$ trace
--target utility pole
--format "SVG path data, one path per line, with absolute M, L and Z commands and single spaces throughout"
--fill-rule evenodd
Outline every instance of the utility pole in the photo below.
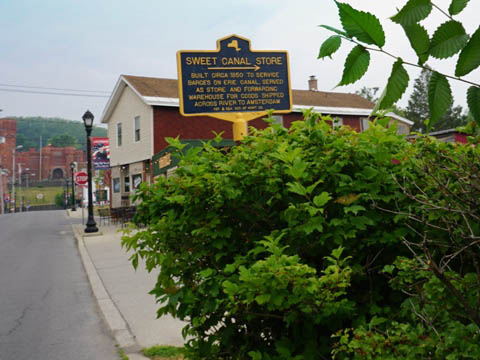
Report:
M 15 165 L 15 149 L 16 148 L 12 149 L 13 162 L 12 171 L 12 193 L 10 203 L 13 199 L 13 211 L 15 214 L 16 208 L 16 203 L 15 184 L 15 172 L 16 174 Z
M 39 155 L 39 179 L 37 180 L 41 181 L 42 179 L 42 137 L 40 134 L 40 138 Z
M 1 166 L 1 157 L 0 160 L 0 203 L 1 201 L 0 210 L 0 214 L 4 214 L 4 198 L 3 191 L 4 193 L 3 186 L 3 169 Z
M 19 145 L 12 149 L 13 164 L 12 169 L 12 198 L 14 202 L 14 211 L 15 213 L 16 204 L 15 185 L 15 172 L 16 174 L 15 165 L 16 165 L 15 162 L 16 149 L 19 149 L 23 147 L 23 145 Z
M 19 180 L 18 192 L 19 202 L 19 211 L 21 214 L 22 210 L 23 204 L 21 192 L 22 168 L 22 164 L 20 163 L 18 164 Z
M 0 156 L 0 203 L 1 201 L 0 210 L 0 214 L 4 214 L 4 209 L 5 211 L 4 204 L 4 198 L 3 179 L 3 169 L 1 165 L 1 161 L 2 159 Z M 0 136 L 0 144 L 1 144 L 5 143 L 5 139 L 6 140 L 4 136 Z M 0 112 L 2 111 L 0 108 Z

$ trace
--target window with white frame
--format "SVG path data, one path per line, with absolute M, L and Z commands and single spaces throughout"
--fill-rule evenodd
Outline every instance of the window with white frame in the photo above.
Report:
M 117 123 L 117 145 L 119 148 L 122 144 L 122 123 Z
M 283 116 L 281 115 L 274 115 L 272 116 L 274 120 L 275 125 L 276 124 L 279 124 L 283 126 Z
M 114 178 L 112 179 L 113 187 L 113 192 L 116 193 L 120 193 L 120 178 Z
M 369 127 L 370 123 L 370 120 L 367 118 L 361 118 L 361 125 L 362 131 L 366 131 Z
M 343 124 L 343 118 L 339 117 L 334 117 L 336 118 L 333 118 L 332 124 L 333 128 L 337 128 L 342 126 Z
M 404 135 L 408 134 L 408 126 L 406 124 L 398 123 L 397 124 L 397 134 Z
M 134 141 L 136 142 L 140 141 L 140 116 L 136 116 L 134 119 Z

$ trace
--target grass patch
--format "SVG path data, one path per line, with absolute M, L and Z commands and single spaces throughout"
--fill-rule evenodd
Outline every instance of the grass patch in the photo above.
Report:
M 149 357 L 154 360 L 179 360 L 184 359 L 184 355 L 185 349 L 184 347 L 164 346 L 157 345 L 149 348 L 143 349 L 142 351 L 145 356 Z
M 42 205 L 55 204 L 55 195 L 61 193 L 59 194 L 63 194 L 65 188 L 61 187 L 32 187 L 26 188 L 22 187 L 19 194 L 17 187 L 16 190 L 17 195 L 24 196 L 25 201 L 29 200 L 31 206 L 38 205 Z M 43 197 L 40 199 L 36 198 L 38 194 L 42 194 Z M 17 202 L 18 205 L 18 199 Z
M 121 360 L 129 360 L 128 356 L 127 356 L 123 350 L 123 349 L 118 348 L 120 349 L 117 350 Z

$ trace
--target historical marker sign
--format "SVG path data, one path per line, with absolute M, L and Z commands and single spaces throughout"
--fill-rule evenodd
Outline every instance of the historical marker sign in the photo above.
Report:
M 262 112 L 272 109 L 279 113 L 291 112 L 292 102 L 290 83 L 288 55 L 286 51 L 251 51 L 249 40 L 236 35 L 232 35 L 217 41 L 217 51 L 178 51 L 177 58 L 179 85 L 180 111 L 183 116 L 210 115 L 214 113 Z

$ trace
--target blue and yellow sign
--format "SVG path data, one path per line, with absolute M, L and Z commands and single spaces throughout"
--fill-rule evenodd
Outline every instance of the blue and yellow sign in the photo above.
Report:
M 236 35 L 230 36 L 217 40 L 217 51 L 188 51 L 182 50 L 177 52 L 177 58 L 179 85 L 180 111 L 183 116 L 208 115 L 219 113 L 243 113 L 247 112 L 260 113 L 272 109 L 277 113 L 286 113 L 291 111 L 292 105 L 292 99 L 290 83 L 288 53 L 284 51 L 251 51 L 249 40 Z

